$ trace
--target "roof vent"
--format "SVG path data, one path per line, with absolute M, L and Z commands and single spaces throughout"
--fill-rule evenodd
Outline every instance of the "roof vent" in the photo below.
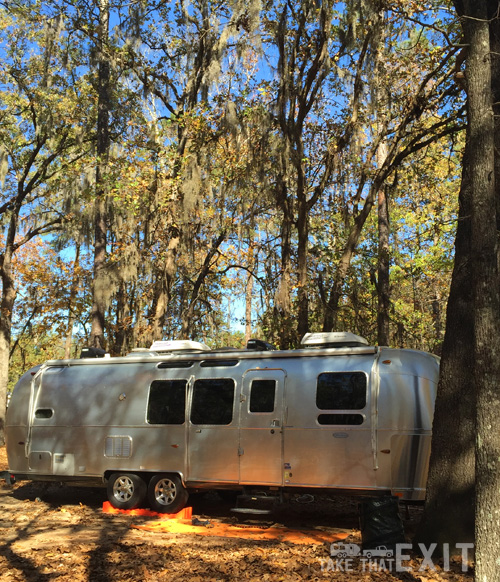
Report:
M 209 347 L 203 343 L 189 340 L 173 340 L 167 341 L 162 340 L 158 341 L 154 341 L 149 350 L 159 353 L 164 352 L 171 352 L 186 351 L 195 352 L 206 351 L 210 351 Z
M 312 348 L 316 347 L 321 348 L 336 347 L 357 347 L 369 345 L 367 340 L 350 332 L 320 332 L 318 333 L 308 333 L 302 338 L 301 345 L 304 347 Z

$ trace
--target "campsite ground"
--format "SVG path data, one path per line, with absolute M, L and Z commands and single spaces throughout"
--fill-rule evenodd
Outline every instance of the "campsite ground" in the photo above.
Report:
M 80 582 L 163 581 L 194 582 L 334 580 L 340 582 L 355 582 L 359 580 L 422 582 L 445 581 L 472 581 L 472 572 L 463 573 L 459 562 L 452 561 L 450 571 L 445 571 L 438 565 L 436 570 L 420 569 L 423 559 L 416 557 L 402 563 L 409 571 L 396 572 L 393 563 L 364 562 L 358 558 L 336 561 L 329 557 L 330 540 L 343 539 L 344 543 L 361 543 L 357 500 L 332 497 L 305 498 L 306 504 L 293 499 L 266 519 L 239 520 L 229 511 L 232 504 L 223 500 L 214 492 L 192 498 L 193 516 L 214 527 L 197 526 L 193 527 L 183 526 L 186 532 L 172 530 L 161 526 L 156 517 L 104 513 L 105 490 L 67 487 L 59 484 L 19 482 L 12 487 L 0 481 L 0 580 L 5 581 L 65 581 Z M 420 509 L 413 507 L 403 514 L 406 535 L 410 535 L 419 519 Z M 248 532 L 283 532 L 277 539 L 249 539 Z M 297 543 L 290 534 L 296 531 L 308 533 L 317 538 L 314 542 Z M 0 448 L 0 471 L 7 469 L 5 448 Z M 232 531 L 232 536 L 219 537 L 222 527 Z

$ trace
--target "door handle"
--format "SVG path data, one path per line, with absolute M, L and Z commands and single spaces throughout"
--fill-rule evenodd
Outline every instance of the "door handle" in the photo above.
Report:
M 280 427 L 280 420 L 278 419 L 273 419 L 271 423 L 271 427 L 278 428 L 276 427 Z

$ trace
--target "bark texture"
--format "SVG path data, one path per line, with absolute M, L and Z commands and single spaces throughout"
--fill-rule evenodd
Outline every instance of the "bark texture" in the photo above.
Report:
M 433 432 L 433 445 L 430 465 L 425 517 L 416 540 L 430 542 L 463 543 L 475 538 L 476 550 L 475 579 L 484 582 L 498 579 L 498 565 L 500 558 L 500 448 L 498 380 L 500 373 L 498 354 L 500 347 L 500 290 L 498 268 L 497 194 L 495 180 L 496 169 L 494 104 L 498 84 L 497 65 L 492 66 L 493 53 L 490 38 L 496 39 L 498 26 L 497 2 L 486 0 L 457 1 L 455 6 L 462 19 L 467 55 L 466 76 L 468 100 L 468 125 L 463 170 L 455 264 L 447 314 L 447 323 Z
M 104 348 L 105 315 L 107 288 L 109 284 L 106 275 L 106 256 L 107 234 L 106 203 L 106 171 L 110 145 L 109 124 L 109 118 L 111 106 L 111 93 L 110 66 L 109 59 L 106 53 L 106 44 L 109 32 L 109 7 L 108 0 L 100 0 L 99 33 L 98 93 L 97 140 L 96 190 L 94 237 L 94 286 L 93 290 L 92 321 L 90 340 L 90 345 L 99 348 Z
M 471 195 L 467 151 L 464 157 L 458 222 L 455 246 L 455 259 L 449 298 L 447 306 L 447 325 L 443 343 L 440 373 L 434 416 L 432 445 L 424 516 L 414 541 L 428 544 L 437 542 L 440 550 L 443 543 L 454 544 L 473 541 L 474 524 L 474 481 L 475 477 L 474 440 L 475 421 L 474 415 L 473 366 L 473 292 L 471 284 L 472 270 L 471 243 Z
M 500 376 L 500 362 L 498 356 L 500 345 L 500 293 L 498 273 L 498 239 L 496 211 L 497 202 L 495 188 L 495 128 L 493 112 L 492 78 L 489 16 L 498 18 L 498 14 L 488 10 L 488 4 L 494 9 L 493 3 L 485 0 L 467 2 L 465 28 L 469 49 L 466 73 L 468 92 L 471 160 L 472 208 L 472 244 L 474 256 L 474 355 L 475 359 L 474 380 L 476 399 L 476 521 L 475 526 L 476 548 L 476 562 L 475 579 L 484 582 L 499 580 L 500 548 L 500 431 L 500 402 L 498 384 Z

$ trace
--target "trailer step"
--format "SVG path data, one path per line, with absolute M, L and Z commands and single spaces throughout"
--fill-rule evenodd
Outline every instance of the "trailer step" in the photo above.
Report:
M 231 508 L 230 511 L 236 513 L 248 514 L 259 515 L 267 515 L 272 513 L 272 509 L 260 509 L 254 508 L 238 507 L 234 507 L 236 508 Z
M 281 495 L 274 495 L 276 494 L 268 495 L 266 492 L 258 491 L 252 494 L 248 492 L 238 495 L 237 500 L 236 507 L 231 509 L 232 512 L 245 514 L 264 515 L 272 513 L 277 505 L 282 501 Z
M 254 494 L 256 495 L 250 494 L 242 494 L 237 497 L 238 501 L 246 502 L 251 501 L 267 501 L 275 503 L 280 501 L 280 497 L 276 495 Z

